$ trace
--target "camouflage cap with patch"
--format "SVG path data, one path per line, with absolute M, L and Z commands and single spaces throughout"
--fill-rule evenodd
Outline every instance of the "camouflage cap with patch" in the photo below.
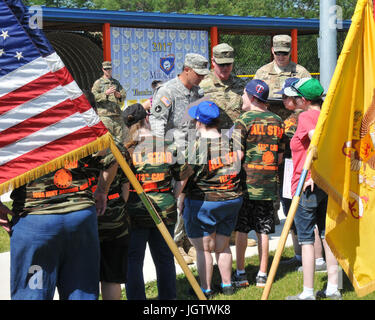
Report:
M 209 73 L 208 66 L 208 61 L 206 58 L 199 54 L 193 53 L 187 53 L 185 57 L 184 65 L 193 69 L 197 74 L 202 75 L 206 75 Z
M 102 64 L 103 69 L 111 69 L 112 67 L 111 61 L 104 61 Z
M 289 35 L 277 35 L 273 37 L 273 48 L 275 52 L 290 52 L 291 48 L 291 43 L 292 39 L 291 38 Z
M 213 47 L 213 56 L 216 63 L 219 64 L 233 63 L 234 61 L 234 49 L 226 43 L 222 43 Z

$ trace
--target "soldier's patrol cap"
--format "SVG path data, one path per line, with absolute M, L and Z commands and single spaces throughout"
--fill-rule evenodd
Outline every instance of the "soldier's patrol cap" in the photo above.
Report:
M 209 73 L 208 66 L 208 61 L 206 58 L 199 54 L 193 53 L 187 53 L 185 57 L 184 65 L 191 68 L 199 75 L 206 75 Z
M 216 63 L 219 64 L 233 63 L 234 61 L 234 49 L 226 43 L 222 43 L 213 47 L 213 56 Z
M 290 36 L 288 35 L 275 35 L 273 38 L 273 46 L 274 52 L 290 52 L 291 48 L 291 44 L 292 40 Z
M 104 61 L 102 64 L 103 69 L 112 69 L 112 66 L 111 61 Z

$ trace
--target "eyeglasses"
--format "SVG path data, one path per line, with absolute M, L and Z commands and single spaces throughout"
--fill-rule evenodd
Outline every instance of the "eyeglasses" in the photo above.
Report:
M 289 52 L 275 52 L 273 53 L 277 56 L 285 56 L 289 55 Z

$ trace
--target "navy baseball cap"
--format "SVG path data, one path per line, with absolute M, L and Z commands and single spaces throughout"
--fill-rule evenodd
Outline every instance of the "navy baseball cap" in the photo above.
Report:
M 125 123 L 127 127 L 131 127 L 131 126 L 139 121 L 145 119 L 148 114 L 147 112 L 141 104 L 137 103 L 136 103 L 127 107 L 122 113 L 123 118 Z
M 219 108 L 214 102 L 210 101 L 204 101 L 196 105 L 191 107 L 188 111 L 189 115 L 194 119 L 205 124 L 210 124 L 214 119 L 218 118 L 220 114 L 220 110 Z
M 284 94 L 284 90 L 289 87 L 291 87 L 291 85 L 295 83 L 300 79 L 298 78 L 293 77 L 291 78 L 287 78 L 284 83 L 282 90 L 281 90 L 275 93 L 278 94 Z
M 247 83 L 247 84 L 245 88 L 245 91 L 250 95 L 254 96 L 260 100 L 264 102 L 266 102 L 268 98 L 269 92 L 269 88 L 267 84 L 263 81 L 258 79 L 254 79 Z

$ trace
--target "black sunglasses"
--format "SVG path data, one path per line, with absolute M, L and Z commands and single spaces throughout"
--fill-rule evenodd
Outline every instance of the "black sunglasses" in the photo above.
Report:
M 225 63 L 221 64 L 216 64 L 220 67 L 227 67 L 232 65 L 232 63 Z
M 280 56 L 285 56 L 289 55 L 289 52 L 274 52 L 275 55 Z

